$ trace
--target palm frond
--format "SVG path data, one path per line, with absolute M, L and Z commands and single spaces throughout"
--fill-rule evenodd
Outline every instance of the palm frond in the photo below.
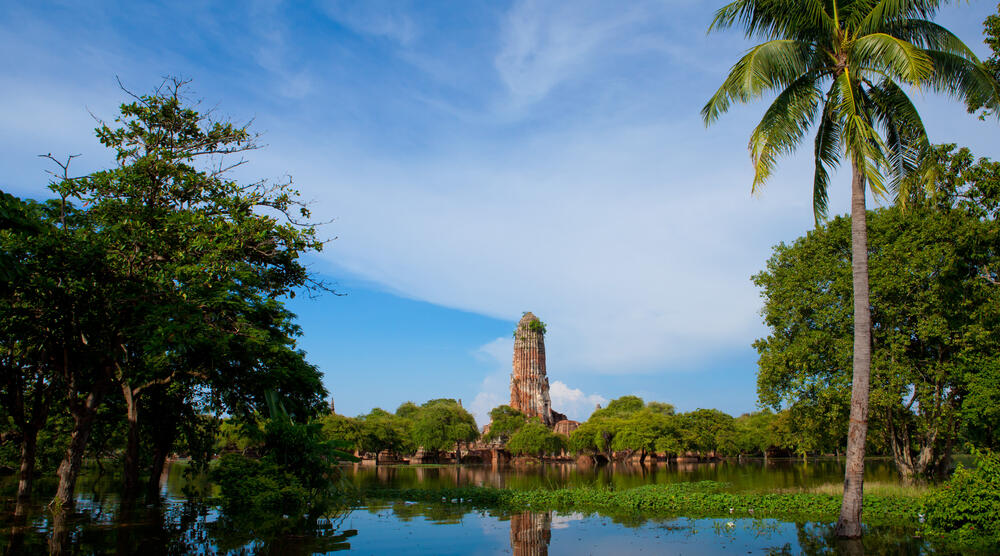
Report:
M 916 170 L 922 155 L 929 146 L 925 129 L 916 107 L 902 89 L 892 80 L 883 80 L 880 84 L 869 89 L 867 96 L 870 102 L 870 111 L 876 121 L 884 128 L 886 150 L 887 168 L 890 179 L 887 189 L 899 199 L 899 188 L 904 179 Z
M 807 74 L 802 76 L 786 88 L 774 101 L 765 113 L 761 121 L 751 135 L 749 146 L 755 171 L 752 192 L 756 193 L 769 177 L 780 156 L 792 153 L 803 137 L 812 123 L 822 92 L 816 87 L 816 74 Z
M 813 203 L 814 217 L 817 227 L 826 219 L 828 207 L 829 171 L 839 165 L 841 150 L 841 125 L 838 120 L 837 109 L 838 99 L 836 83 L 828 93 L 817 131 L 815 142 L 815 165 L 813 195 Z
M 727 111 L 733 102 L 746 102 L 760 97 L 764 92 L 784 87 L 796 80 L 809 69 L 808 58 L 812 54 L 807 44 L 791 40 L 777 40 L 764 43 L 753 48 L 735 64 L 724 82 L 703 108 L 701 113 L 706 124 L 710 124 Z
M 1000 83 L 980 64 L 960 56 L 946 52 L 927 49 L 926 53 L 933 63 L 934 71 L 925 81 L 935 90 L 958 98 L 973 106 L 981 106 L 993 110 L 1000 108 Z
M 844 21 L 857 36 L 862 36 L 874 33 L 883 32 L 887 25 L 907 19 L 931 19 L 939 9 L 948 0 L 862 0 L 851 2 L 846 11 L 850 14 Z
M 851 69 L 847 69 L 836 78 L 834 85 L 838 90 L 840 101 L 837 107 L 841 123 L 843 146 L 848 155 L 864 172 L 872 193 L 878 197 L 885 198 L 887 189 L 880 170 L 888 165 L 885 154 L 885 146 L 874 127 L 859 85 L 851 79 Z
M 928 20 L 916 19 L 908 19 L 900 22 L 894 22 L 885 26 L 884 32 L 921 48 L 946 52 L 960 56 L 979 64 L 978 59 L 972 50 L 958 37 L 942 26 Z
M 912 84 L 918 84 L 925 80 L 934 70 L 932 61 L 925 51 L 908 42 L 884 33 L 877 33 L 868 35 L 856 40 L 853 44 L 849 57 L 856 62 L 858 70 L 863 67 L 883 72 L 905 82 Z
M 795 2 L 784 0 L 737 0 L 717 10 L 708 32 L 738 26 L 742 27 L 747 38 L 758 37 L 768 39 L 779 38 L 814 41 L 817 37 L 832 36 L 836 29 L 833 18 L 828 12 L 824 0 L 799 0 Z

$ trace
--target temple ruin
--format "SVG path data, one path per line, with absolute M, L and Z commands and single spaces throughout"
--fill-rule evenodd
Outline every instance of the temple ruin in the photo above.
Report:
M 511 383 L 511 407 L 520 411 L 529 417 L 537 417 L 547 426 L 567 435 L 579 425 L 574 421 L 568 421 L 566 416 L 552 409 L 546 367 L 546 361 L 544 341 L 545 325 L 532 312 L 526 312 L 520 320 L 514 333 L 514 344 Z

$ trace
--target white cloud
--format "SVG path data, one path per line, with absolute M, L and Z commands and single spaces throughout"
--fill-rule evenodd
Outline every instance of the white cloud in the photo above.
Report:
M 508 365 L 512 363 L 513 343 L 513 337 L 501 337 L 479 347 L 475 353 L 478 356 L 502 365 L 506 361 Z
M 563 514 L 555 513 L 552 515 L 551 524 L 551 529 L 564 529 L 569 528 L 571 523 L 575 521 L 579 521 L 585 519 L 585 515 L 581 513 L 577 513 L 573 513 Z
M 550 383 L 550 394 L 553 410 L 566 414 L 568 418 L 580 421 L 585 421 L 598 404 L 606 405 L 608 401 L 605 397 L 595 394 L 586 395 L 582 390 L 571 388 L 559 380 Z
M 498 338 L 478 348 L 475 352 L 477 356 L 488 359 L 496 365 L 496 369 L 484 378 L 469 408 L 470 412 L 475 416 L 480 427 L 489 422 L 489 411 L 497 406 L 509 403 L 509 390 L 513 341 L 509 338 Z M 569 387 L 560 380 L 550 381 L 550 396 L 554 410 L 567 415 L 571 419 L 584 421 L 597 404 L 607 404 L 607 399 L 597 394 L 585 394 L 582 390 Z
M 717 352 L 747 347 L 761 328 L 758 314 L 759 298 L 748 277 L 760 268 L 771 246 L 787 234 L 776 232 L 773 223 L 809 225 L 808 193 L 750 199 L 747 174 L 719 164 L 714 152 L 744 152 L 744 137 L 722 138 L 705 133 L 676 138 L 689 132 L 686 122 L 669 125 L 624 125 L 539 134 L 513 146 L 455 146 L 445 154 L 413 162 L 374 157 L 342 145 L 321 151 L 275 139 L 266 153 L 277 171 L 295 167 L 296 184 L 315 202 L 317 220 L 336 217 L 337 243 L 323 253 L 334 275 L 354 274 L 383 285 L 392 292 L 446 306 L 512 320 L 529 309 L 549 324 L 547 344 L 549 375 L 569 383 L 566 372 L 594 372 L 610 374 L 660 371 L 693 365 Z M 509 347 L 499 338 L 493 348 L 509 371 Z M 802 167 L 790 164 L 783 169 L 800 171 Z M 783 185 L 781 174 L 771 190 Z

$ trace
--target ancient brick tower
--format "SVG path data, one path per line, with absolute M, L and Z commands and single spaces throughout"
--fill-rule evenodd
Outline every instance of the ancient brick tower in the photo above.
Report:
M 534 315 L 527 311 L 519 322 L 515 334 L 511 383 L 511 407 L 524 413 L 529 417 L 538 417 L 547 426 L 552 427 L 556 422 L 565 419 L 564 415 L 552 411 L 546 369 L 544 341 L 544 324 Z

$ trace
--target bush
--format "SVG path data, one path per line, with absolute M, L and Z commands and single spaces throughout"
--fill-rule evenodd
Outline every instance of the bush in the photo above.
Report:
M 222 501 L 223 510 L 230 515 L 249 515 L 259 519 L 260 514 L 286 516 L 302 519 L 311 508 L 312 496 L 295 475 L 284 470 L 273 461 L 255 459 L 236 454 L 225 454 L 220 459 L 218 467 L 213 470 L 213 478 L 220 487 L 223 494 Z
M 1000 454 L 988 452 L 974 452 L 978 463 L 973 470 L 959 465 L 954 474 L 945 484 L 928 495 L 922 508 L 927 533 L 950 536 L 963 543 L 972 544 L 988 543 L 992 545 L 1000 541 Z
M 269 391 L 267 397 L 271 418 L 250 424 L 245 427 L 246 436 L 255 444 L 253 451 L 260 454 L 259 459 L 235 454 L 225 454 L 211 476 L 220 487 L 225 517 L 246 524 L 259 523 L 269 517 L 301 525 L 311 524 L 332 510 L 345 507 L 351 496 L 340 479 L 337 463 L 357 459 L 343 451 L 346 443 L 336 440 L 324 440 L 322 433 L 322 424 L 317 421 L 301 424 L 293 422 L 274 393 Z

